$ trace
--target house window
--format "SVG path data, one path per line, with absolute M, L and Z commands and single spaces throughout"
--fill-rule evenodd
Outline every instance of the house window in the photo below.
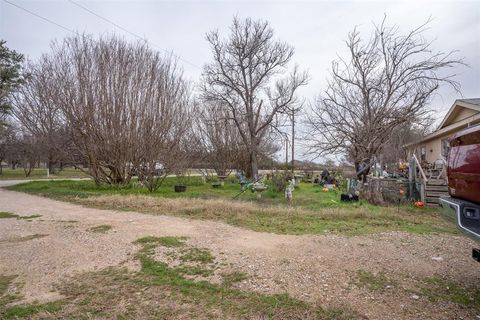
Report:
M 441 142 L 441 153 L 443 158 L 446 159 L 447 159 L 449 153 L 450 147 L 448 139 L 443 139 Z
M 426 161 L 426 146 L 422 146 L 420 150 L 420 161 Z

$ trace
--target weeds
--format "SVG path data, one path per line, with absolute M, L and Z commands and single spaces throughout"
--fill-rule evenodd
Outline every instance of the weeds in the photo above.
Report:
M 99 225 L 94 227 L 93 227 L 89 229 L 88 230 L 95 233 L 105 233 L 112 229 L 112 226 L 110 225 Z
M 35 218 L 41 217 L 41 215 L 22 216 L 10 212 L 0 212 L 0 219 L 4 219 L 15 218 L 18 220 L 29 220 Z
M 236 283 L 240 282 L 248 278 L 248 276 L 246 273 L 242 272 L 235 271 L 230 273 L 225 273 L 221 274 L 221 275 L 223 279 L 223 285 L 229 287 Z
M 57 312 L 61 310 L 63 306 L 63 301 L 55 301 L 42 304 L 35 304 L 23 306 L 14 306 L 6 309 L 3 315 L 5 319 L 11 319 L 26 318 L 31 316 L 35 314 L 44 312 L 48 314 Z
M 364 287 L 372 291 L 381 291 L 385 290 L 389 286 L 394 286 L 395 282 L 387 278 L 385 274 L 381 272 L 376 274 L 363 270 L 358 270 L 356 277 L 356 284 L 359 286 Z
M 182 261 L 199 262 L 203 264 L 212 263 L 213 263 L 215 259 L 207 249 L 192 248 L 188 248 L 180 258 Z
M 420 289 L 420 293 L 428 297 L 432 301 L 447 301 L 474 308 L 480 311 L 480 287 L 464 287 L 453 281 L 447 279 L 443 279 L 437 276 L 426 278 L 421 282 Z

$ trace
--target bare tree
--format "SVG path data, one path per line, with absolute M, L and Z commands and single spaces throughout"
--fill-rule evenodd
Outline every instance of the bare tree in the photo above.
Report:
M 62 112 L 55 100 L 54 91 L 55 84 L 53 70 L 50 61 L 44 59 L 37 64 L 30 64 L 25 70 L 28 75 L 27 80 L 17 91 L 12 100 L 13 102 L 12 116 L 19 122 L 19 127 L 29 135 L 35 137 L 35 141 L 39 148 L 43 153 L 42 157 L 51 173 L 54 173 L 55 167 L 65 160 L 65 153 L 70 142 L 68 137 Z
M 267 135 L 272 125 L 290 111 L 297 102 L 296 92 L 299 87 L 306 84 L 308 78 L 307 74 L 299 71 L 296 66 L 288 75 L 287 67 L 294 53 L 293 48 L 285 43 L 274 39 L 274 32 L 266 21 L 255 21 L 249 18 L 242 20 L 235 17 L 231 29 L 231 33 L 227 39 L 221 39 L 217 30 L 206 35 L 213 54 L 213 61 L 204 67 L 202 89 L 202 99 L 210 103 L 214 102 L 226 107 L 228 111 L 228 119 L 232 120 L 238 130 L 249 156 L 249 168 L 247 175 L 254 178 L 258 172 L 258 163 L 259 147 Z
M 425 122 L 421 124 L 417 124 L 405 123 L 395 128 L 390 135 L 389 140 L 384 145 L 378 157 L 380 161 L 387 165 L 391 165 L 398 164 L 398 160 L 406 160 L 408 155 L 407 150 L 402 147 L 406 144 L 418 140 L 427 135 L 433 123 L 433 119 L 425 119 Z
M 229 116 L 228 109 L 221 106 L 216 103 L 208 103 L 201 106 L 197 106 L 197 119 L 198 137 L 203 148 L 204 158 L 209 165 L 209 169 L 213 168 L 217 176 L 228 176 L 233 169 L 237 168 L 241 153 L 244 151 L 241 137 L 237 128 Z
M 16 148 L 18 151 L 19 157 L 26 177 L 29 177 L 36 164 L 40 161 L 42 151 L 39 143 L 38 142 L 36 137 L 31 135 L 25 134 L 19 140 L 18 138 Z
M 139 178 L 151 192 L 156 191 L 160 186 L 168 174 L 175 173 L 181 168 L 188 166 L 185 159 L 190 159 L 191 155 L 191 146 L 195 145 L 192 141 L 192 132 L 189 96 L 188 87 L 180 76 L 171 78 L 170 87 L 165 92 L 164 103 L 157 108 L 151 108 L 143 121 L 143 125 L 140 129 L 140 137 L 138 147 L 135 153 L 133 164 L 139 174 Z
M 53 69 L 55 87 L 51 88 L 54 101 L 61 109 L 66 121 L 75 149 L 89 164 L 89 171 L 96 183 L 127 184 L 135 172 L 143 170 L 146 181 L 150 181 L 152 190 L 158 187 L 158 181 L 154 179 L 152 173 L 164 160 L 181 136 L 180 126 L 189 126 L 184 122 L 189 119 L 184 111 L 188 103 L 188 86 L 176 64 L 170 57 L 165 57 L 150 49 L 145 42 L 129 43 L 114 36 L 101 38 L 96 40 L 89 36 L 84 35 L 64 39 L 62 43 L 52 45 L 53 54 L 43 57 Z
M 1 173 L 2 175 L 3 171 L 2 163 L 7 160 L 10 160 L 11 156 L 12 145 L 15 140 L 15 132 L 12 125 L 8 122 L 4 122 L 0 127 L 0 175 Z
M 453 58 L 454 52 L 434 52 L 431 47 L 432 43 L 423 37 L 429 21 L 405 34 L 400 33 L 398 26 L 388 27 L 384 18 L 380 25 L 376 26 L 370 40 L 365 41 L 360 38 L 360 33 L 355 29 L 350 33 L 346 42 L 349 52 L 349 57 L 332 62 L 331 76 L 327 89 L 312 108 L 312 113 L 307 121 L 310 152 L 316 155 L 335 154 L 345 154 L 352 159 L 358 172 L 364 168 L 364 177 L 368 172 L 372 159 L 379 154 L 390 138 L 393 131 L 402 124 L 421 122 L 428 114 L 428 106 L 433 95 L 442 84 L 450 85 L 458 91 L 459 84 L 453 80 L 454 74 L 446 74 L 444 70 L 464 63 L 460 60 Z

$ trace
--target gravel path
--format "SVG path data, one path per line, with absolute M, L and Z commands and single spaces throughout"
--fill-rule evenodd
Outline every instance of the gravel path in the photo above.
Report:
M 286 292 L 295 297 L 308 301 L 320 301 L 322 305 L 336 306 L 347 305 L 370 319 L 425 319 L 480 318 L 480 312 L 448 302 L 432 302 L 425 296 L 412 297 L 412 287 L 417 279 L 438 275 L 465 285 L 480 283 L 480 265 L 470 258 L 471 247 L 475 244 L 470 240 L 460 236 L 422 236 L 396 232 L 365 236 L 349 237 L 331 235 L 313 236 L 301 236 L 279 235 L 255 232 L 230 226 L 223 223 L 89 208 L 26 194 L 0 189 L 0 211 L 6 211 L 25 216 L 38 215 L 42 217 L 29 220 L 0 219 L 0 274 L 17 274 L 24 283 L 23 292 L 26 301 L 47 301 L 58 297 L 53 288 L 56 283 L 77 272 L 97 270 L 108 266 L 125 265 L 132 269 L 138 268 L 133 256 L 139 248 L 131 243 L 140 237 L 148 235 L 163 236 L 188 236 L 190 244 L 208 249 L 230 269 L 247 273 L 251 277 L 239 284 L 241 288 L 269 293 Z M 355 276 L 360 269 L 375 273 L 382 272 L 396 283 L 380 293 L 371 291 L 355 284 Z M 89 228 L 103 224 L 111 225 L 112 229 L 104 234 L 92 232 Z M 431 257 L 442 257 L 435 261 Z

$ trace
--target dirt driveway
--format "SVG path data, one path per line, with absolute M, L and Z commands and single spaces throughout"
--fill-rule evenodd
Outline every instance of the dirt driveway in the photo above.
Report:
M 468 285 L 480 282 L 480 265 L 470 258 L 470 252 L 473 242 L 461 236 L 422 236 L 397 232 L 355 237 L 346 237 L 333 235 L 311 236 L 295 236 L 260 233 L 234 227 L 222 223 L 136 213 L 94 209 L 6 190 L 0 188 L 0 211 L 11 212 L 23 216 L 42 215 L 31 219 L 0 219 L 0 274 L 17 274 L 24 283 L 22 291 L 26 301 L 46 301 L 60 298 L 53 289 L 55 284 L 78 272 L 97 270 L 108 266 L 125 265 L 132 269 L 139 268 L 133 256 L 139 248 L 131 242 L 146 235 L 165 236 L 187 236 L 190 244 L 209 249 L 228 269 L 246 272 L 250 277 L 238 285 L 241 289 L 273 293 L 284 293 L 308 301 L 315 301 L 327 306 L 348 306 L 370 319 L 427 319 L 480 318 L 480 311 L 447 301 L 433 301 L 415 290 L 415 284 L 425 278 L 435 276 Z M 383 274 L 390 283 L 385 290 L 373 291 L 357 283 L 358 273 L 363 271 L 373 274 Z M 113 228 L 105 233 L 93 233 L 91 228 L 100 225 L 109 225 Z

